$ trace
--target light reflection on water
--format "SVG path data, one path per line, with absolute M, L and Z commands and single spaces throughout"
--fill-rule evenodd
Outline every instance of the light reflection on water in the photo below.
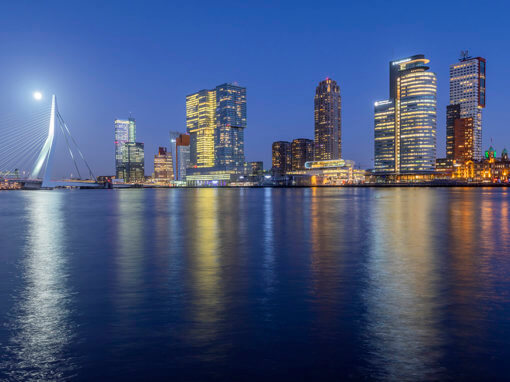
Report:
M 203 347 L 215 341 L 221 328 L 224 299 L 222 280 L 220 274 L 221 270 L 220 257 L 229 255 L 221 251 L 219 240 L 219 229 L 220 221 L 218 217 L 218 193 L 222 191 L 214 188 L 197 191 L 200 195 L 192 204 L 187 207 L 194 218 L 192 222 L 194 235 L 189 237 L 189 257 L 187 261 L 191 290 L 189 304 L 186 310 L 189 315 L 188 326 L 186 332 L 186 337 L 192 346 Z M 209 359 L 222 355 L 214 353 L 208 348 L 203 355 L 203 359 Z
M 65 246 L 65 214 L 62 210 L 62 200 L 64 196 L 61 192 L 47 193 L 30 192 L 22 194 L 26 201 L 26 213 L 29 220 L 23 257 L 20 261 L 20 275 L 23 279 L 23 288 L 16 293 L 16 303 L 7 326 L 11 334 L 4 357 L 7 353 L 2 366 L 11 380 L 42 380 L 47 381 L 68 379 L 76 373 L 74 361 L 66 351 L 75 336 L 73 323 L 69 319 L 74 297 L 69 286 L 67 267 L 69 253 Z
M 414 197 L 409 197 L 409 192 L 398 190 L 385 193 L 373 203 L 372 235 L 367 266 L 368 283 L 364 295 L 367 308 L 367 330 L 365 334 L 370 351 L 368 359 L 375 376 L 379 379 L 396 380 L 440 380 L 440 369 L 437 362 L 441 355 L 440 351 L 443 340 L 440 334 L 441 309 L 440 283 L 436 258 L 437 254 L 432 236 L 435 224 L 432 217 L 436 202 L 433 194 L 426 190 L 416 190 Z M 414 203 L 418 198 L 421 203 Z
M 229 380 L 270 378 L 338 380 L 345 377 L 384 380 L 432 380 L 457 378 L 498 377 L 510 371 L 505 360 L 510 356 L 510 260 L 509 193 L 498 189 L 217 189 L 19 192 L 0 194 L 0 234 L 9 231 L 13 237 L 0 237 L 0 313 L 1 379 L 86 380 L 107 377 L 121 379 Z

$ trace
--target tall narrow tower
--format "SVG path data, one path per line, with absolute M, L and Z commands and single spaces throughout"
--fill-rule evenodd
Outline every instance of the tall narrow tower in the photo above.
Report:
M 477 57 L 473 58 L 468 56 L 467 50 L 462 55 L 458 63 L 450 65 L 450 105 L 460 105 L 460 118 L 464 119 L 471 118 L 473 125 L 473 159 L 477 160 L 482 157 L 482 109 L 485 108 L 486 100 L 486 60 L 481 57 Z M 447 158 L 452 160 L 455 144 L 455 133 L 453 129 L 454 121 L 447 130 Z M 448 158 L 448 153 L 450 153 L 450 157 Z
M 191 94 L 186 97 L 186 119 L 187 131 L 190 135 L 190 164 L 192 167 L 203 168 L 213 167 L 215 163 L 215 139 L 216 117 L 216 90 L 201 90 L 201 91 Z
M 341 158 L 341 102 L 340 89 L 337 82 L 327 77 L 325 80 L 320 82 L 316 89 L 314 104 L 315 138 L 314 141 L 314 154 L 315 160 L 328 160 Z

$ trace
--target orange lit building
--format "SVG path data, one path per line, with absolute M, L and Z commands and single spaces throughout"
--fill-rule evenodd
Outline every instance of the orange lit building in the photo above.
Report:
M 473 118 L 469 117 L 470 118 L 459 118 L 454 121 L 454 144 L 453 155 L 454 163 L 463 164 L 474 159 L 474 144 L 475 140 L 474 131 L 474 123 Z

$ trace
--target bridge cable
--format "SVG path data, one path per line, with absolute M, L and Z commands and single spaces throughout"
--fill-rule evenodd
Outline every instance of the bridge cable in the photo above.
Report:
M 78 174 L 79 179 L 81 179 L 81 174 L 79 170 L 78 166 L 74 157 L 71 147 L 70 147 L 68 138 L 63 128 L 63 124 L 61 119 L 59 117 L 59 126 L 64 136 L 69 153 L 74 164 L 76 170 Z
M 89 170 L 89 174 L 93 180 L 97 180 L 86 160 L 77 143 L 71 133 L 67 125 L 63 119 L 59 111 L 57 109 L 57 115 L 63 124 L 64 127 L 69 135 L 75 146 L 80 156 Z

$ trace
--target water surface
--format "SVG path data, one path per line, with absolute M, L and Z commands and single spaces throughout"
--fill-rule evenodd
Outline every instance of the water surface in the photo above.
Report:
M 94 380 L 115 378 L 125 380 L 248 380 L 252 379 L 309 380 L 367 379 L 394 380 L 504 379 L 510 371 L 510 272 L 509 194 L 506 189 L 440 188 L 390 188 L 266 189 L 201 189 L 33 191 L 0 191 L 0 380 Z

